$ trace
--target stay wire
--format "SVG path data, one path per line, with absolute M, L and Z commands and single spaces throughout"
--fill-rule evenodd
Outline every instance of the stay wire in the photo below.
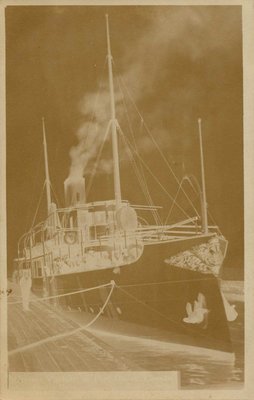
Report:
M 88 197 L 92 186 L 94 177 L 99 164 L 99 163 L 104 145 L 106 141 L 109 131 L 112 121 L 110 121 L 108 125 L 102 142 L 98 153 L 97 157 L 93 166 L 93 169 L 88 183 L 87 192 L 87 197 Z
M 28 209 L 27 208 L 26 225 L 26 231 L 28 230 L 29 222 L 29 215 L 32 207 L 32 203 L 34 199 L 35 188 L 36 184 L 38 181 L 39 174 L 40 170 L 41 161 L 42 159 L 43 149 L 41 148 L 39 159 L 37 171 L 37 173 L 33 184 L 32 195 L 30 199 L 30 203 Z
M 45 181 L 42 189 L 41 192 L 39 200 L 37 204 L 37 206 L 34 216 L 30 229 L 30 231 L 31 231 L 34 225 L 37 215 L 41 202 L 44 190 L 46 183 L 46 181 Z
M 148 187 L 141 162 L 139 159 L 140 171 L 139 170 L 135 160 L 131 152 L 130 152 L 134 170 L 135 171 L 135 166 L 136 168 L 136 172 L 135 172 L 138 179 L 142 190 L 144 195 L 145 195 L 147 201 L 150 206 L 154 206 L 154 202 L 153 201 L 150 193 Z M 122 102 L 125 109 L 127 120 L 129 127 L 136 152 L 138 152 L 138 150 L 136 142 L 134 133 L 130 119 L 126 102 L 118 77 L 117 76 L 117 80 L 118 86 L 122 96 Z M 156 224 L 162 224 L 162 222 L 158 213 L 157 210 L 152 210 L 152 213 Z M 128 148 L 128 146 L 127 142 L 125 142 L 127 146 Z M 122 137 L 125 138 L 125 135 Z
M 173 196 L 167 191 L 158 179 L 153 173 L 146 163 L 144 161 L 142 158 L 135 149 L 133 149 L 131 144 L 130 144 L 128 139 L 127 139 L 125 135 L 125 139 L 126 139 L 129 146 L 132 150 L 137 156 L 141 161 L 144 166 L 154 179 L 164 192 L 171 200 L 172 201 L 174 200 Z M 191 218 L 181 206 L 177 203 L 176 204 L 176 205 L 183 213 L 188 219 Z M 121 132 L 123 136 L 124 134 L 120 128 L 120 132 Z
M 217 228 L 219 233 L 222 235 L 222 233 L 213 216 L 209 210 L 208 208 L 207 212 L 208 210 L 208 214 L 210 218 L 214 225 L 216 225 Z M 198 197 L 199 193 L 191 181 L 190 179 L 189 182 L 194 192 Z
M 93 110 L 92 116 L 89 122 L 88 128 L 88 132 L 89 132 L 91 128 L 93 123 L 94 123 L 96 116 L 96 109 L 99 97 L 100 94 L 102 89 L 103 75 L 107 61 L 107 57 L 106 56 L 105 61 L 102 70 L 102 72 L 101 77 L 99 81 L 98 88 L 95 98 L 93 106 Z M 84 141 L 84 147 L 86 146 L 88 138 L 88 133 Z
M 143 124 L 152 141 L 160 154 L 162 158 L 166 164 L 170 171 L 173 176 L 178 184 L 179 186 L 180 184 L 180 182 L 172 168 L 167 160 L 165 156 L 161 150 L 158 144 L 154 138 L 152 134 L 148 128 L 143 118 L 130 94 L 130 93 L 125 84 L 123 80 L 120 75 L 120 79 L 134 107 L 136 111 L 140 117 L 143 121 Z M 182 190 L 187 199 L 191 205 L 194 209 L 195 211 L 195 207 L 193 203 L 183 188 L 182 189 Z
M 154 204 L 150 204 L 152 199 L 149 197 L 149 193 L 147 193 L 145 186 L 144 188 L 144 183 L 141 176 L 140 175 L 136 162 L 129 148 L 125 135 L 122 134 L 122 138 L 124 139 L 126 145 L 127 151 L 127 153 L 130 159 L 132 167 L 133 167 L 135 173 L 140 185 L 142 191 L 148 203 L 149 204 L 152 206 Z M 153 210 L 152 209 L 153 216 L 157 225 L 160 225 L 160 222 Z
M 62 204 L 60 202 L 55 190 L 51 182 L 50 181 L 50 186 L 55 198 L 59 208 L 60 206 L 61 208 Z
M 183 184 L 184 178 L 183 178 L 180 183 L 178 190 L 176 194 L 173 202 L 166 218 L 165 223 L 166 225 L 168 221 L 169 220 L 174 206 L 176 202 L 176 200 L 180 192 L 181 188 Z M 200 220 L 200 216 L 197 210 L 196 211 L 197 216 Z

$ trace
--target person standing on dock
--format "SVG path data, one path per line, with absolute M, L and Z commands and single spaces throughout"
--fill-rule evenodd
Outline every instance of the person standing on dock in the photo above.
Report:
M 29 311 L 30 310 L 29 305 L 30 289 L 31 291 L 32 282 L 31 277 L 30 270 L 23 270 L 22 276 L 20 279 L 20 283 L 22 299 L 23 310 L 25 311 Z
M 16 269 L 13 271 L 12 278 L 13 283 L 18 284 L 19 282 L 19 273 L 17 269 Z

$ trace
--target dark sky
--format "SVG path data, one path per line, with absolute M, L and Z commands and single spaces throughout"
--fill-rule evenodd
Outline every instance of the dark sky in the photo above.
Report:
M 197 118 L 202 118 L 207 194 L 209 209 L 224 235 L 229 241 L 229 251 L 225 266 L 243 268 L 243 116 L 242 61 L 241 6 L 118 6 L 114 7 L 90 6 L 49 7 L 45 6 L 10 6 L 6 8 L 7 156 L 8 246 L 9 267 L 16 252 L 17 240 L 31 225 L 41 191 L 44 179 L 41 118 L 45 116 L 48 145 L 50 175 L 53 186 L 61 205 L 64 201 L 63 184 L 69 173 L 71 164 L 70 151 L 84 163 L 84 173 L 88 182 L 95 155 L 105 131 L 106 121 L 108 117 L 107 76 L 105 66 L 106 51 L 105 12 L 109 12 L 112 50 L 113 54 L 118 117 L 123 130 L 130 136 L 130 131 L 121 96 L 125 95 L 129 118 L 133 118 L 132 124 L 140 154 L 165 187 L 175 196 L 177 188 L 165 164 L 151 143 L 126 93 L 127 88 L 150 130 L 180 179 L 185 174 L 194 174 L 200 182 L 200 167 Z M 108 142 L 105 147 L 99 175 L 96 179 L 88 200 L 97 200 L 113 197 L 112 182 L 108 160 L 110 152 Z M 123 198 L 143 204 L 144 200 L 137 190 L 137 182 L 124 155 L 121 162 L 122 188 Z M 165 206 L 165 216 L 171 204 L 151 177 L 147 176 L 154 202 Z M 101 87 L 93 129 L 88 130 L 87 123 L 91 116 L 98 87 Z M 43 220 L 46 199 L 45 194 L 37 216 Z M 126 87 L 121 90 L 116 82 L 124 82 Z M 120 140 L 120 150 L 124 149 Z M 179 195 L 179 202 L 184 201 Z

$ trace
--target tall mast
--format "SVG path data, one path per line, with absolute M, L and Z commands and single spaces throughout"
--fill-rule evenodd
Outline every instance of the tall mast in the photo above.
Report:
M 42 120 L 43 138 L 44 155 L 45 171 L 46 195 L 47 199 L 47 206 L 48 214 L 50 211 L 51 199 L 50 182 L 48 164 L 47 145 L 46 139 L 45 126 L 45 122 L 43 117 Z
M 110 94 L 111 114 L 111 118 L 112 140 L 113 160 L 114 168 L 114 189 L 116 204 L 117 208 L 121 203 L 121 187 L 120 182 L 119 159 L 118 149 L 117 130 L 117 125 L 115 109 L 114 85 L 113 81 L 112 60 L 110 40 L 109 27 L 108 14 L 106 14 L 106 20 L 107 42 L 107 56 L 108 66 L 109 82 Z
M 204 164 L 203 153 L 202 136 L 201 121 L 202 123 L 201 118 L 198 119 L 199 131 L 199 137 L 200 149 L 201 169 L 202 189 L 202 206 L 201 204 L 202 210 L 202 229 L 203 233 L 207 234 L 208 232 L 208 227 L 207 208 L 206 194 L 205 179 Z

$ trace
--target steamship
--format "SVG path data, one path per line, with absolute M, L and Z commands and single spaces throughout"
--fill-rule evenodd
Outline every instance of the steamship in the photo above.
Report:
M 48 215 L 44 221 L 35 225 L 21 237 L 18 243 L 18 257 L 13 261 L 19 270 L 30 269 L 32 279 L 32 290 L 63 308 L 78 309 L 88 316 L 91 325 L 101 320 L 110 321 L 110 325 L 116 327 L 118 322 L 131 326 L 138 335 L 185 345 L 216 350 L 226 353 L 233 353 L 229 330 L 229 321 L 235 318 L 232 308 L 227 302 L 220 290 L 219 275 L 227 249 L 227 242 L 217 226 L 208 224 L 202 140 L 201 119 L 198 123 L 201 167 L 200 203 L 201 215 L 183 219 L 173 223 L 162 223 L 158 217 L 158 207 L 152 204 L 146 205 L 133 205 L 127 200 L 122 199 L 119 163 L 118 140 L 121 128 L 117 120 L 108 18 L 106 15 L 107 47 L 107 58 L 109 82 L 109 96 L 111 113 L 108 124 L 108 132 L 112 144 L 113 164 L 114 196 L 113 200 L 86 202 L 85 181 L 83 177 L 69 177 L 64 184 L 66 204 L 65 208 L 59 208 L 52 200 L 48 163 L 46 136 L 44 120 L 42 125 L 45 168 L 45 183 Z M 142 216 L 145 212 L 156 218 L 154 223 L 147 222 Z

